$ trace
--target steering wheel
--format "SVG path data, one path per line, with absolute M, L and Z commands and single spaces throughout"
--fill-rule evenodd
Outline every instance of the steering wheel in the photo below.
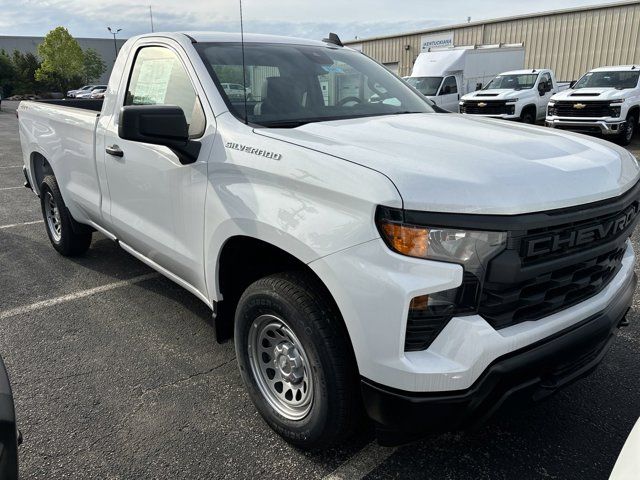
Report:
M 338 102 L 338 106 L 343 106 L 347 103 L 351 102 L 355 102 L 359 104 L 363 102 L 362 101 L 359 97 L 354 96 L 350 96 L 342 99 Z

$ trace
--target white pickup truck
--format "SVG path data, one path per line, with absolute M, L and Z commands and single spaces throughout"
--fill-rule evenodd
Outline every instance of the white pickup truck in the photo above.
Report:
M 537 399 L 590 372 L 600 362 L 618 325 L 623 323 L 635 289 L 634 254 L 629 238 L 636 224 L 640 191 L 638 162 L 629 152 L 608 142 L 528 125 L 509 125 L 471 116 L 436 113 L 424 97 L 380 65 L 332 37 L 325 42 L 246 34 L 243 50 L 239 35 L 218 33 L 155 33 L 132 38 L 123 46 L 115 64 L 104 100 L 23 101 L 17 109 L 27 182 L 40 198 L 46 230 L 54 248 L 64 255 L 80 255 L 88 249 L 95 230 L 192 293 L 212 308 L 219 340 L 233 336 L 242 378 L 260 414 L 284 439 L 303 447 L 327 446 L 355 430 L 363 409 L 376 424 L 380 441 L 389 444 L 418 433 L 459 428 L 484 420 L 508 398 Z M 230 99 L 222 86 L 245 72 L 253 100 Z
M 553 128 L 564 129 L 579 132 L 601 134 L 615 140 L 622 145 L 628 145 L 632 140 L 640 118 L 640 65 L 629 65 L 625 66 L 601 67 L 589 71 L 574 84 L 571 89 L 554 95 L 549 102 L 545 125 Z
M 499 74 L 482 89 L 463 96 L 459 104 L 460 113 L 477 115 L 512 120 L 516 120 L 531 124 L 544 120 L 548 103 L 552 95 L 568 88 L 570 83 L 557 83 L 553 70 L 543 69 L 527 69 L 506 72 Z

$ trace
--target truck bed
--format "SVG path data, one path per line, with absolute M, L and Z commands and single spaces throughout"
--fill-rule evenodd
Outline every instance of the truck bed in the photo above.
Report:
M 36 100 L 35 102 L 39 103 L 43 103 L 62 106 L 90 110 L 100 112 L 102 108 L 103 103 L 103 99 L 52 99 L 50 100 Z

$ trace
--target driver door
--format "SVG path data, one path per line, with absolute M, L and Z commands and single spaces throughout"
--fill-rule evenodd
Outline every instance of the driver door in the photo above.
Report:
M 202 146 L 198 159 L 192 164 L 182 164 L 176 154 L 168 147 L 121 139 L 118 134 L 118 113 L 113 114 L 110 119 L 101 119 L 105 124 L 103 153 L 110 200 L 109 211 L 113 232 L 124 244 L 171 273 L 198 292 L 205 294 L 203 258 L 203 239 L 205 195 L 207 187 L 207 160 L 215 132 L 215 124 L 211 113 L 204 111 L 188 59 L 184 58 L 170 44 L 151 44 L 142 46 L 134 52 L 125 94 L 120 96 L 115 112 L 128 105 L 176 105 L 182 108 L 188 122 L 190 137 L 201 142 Z
M 438 103 L 440 107 L 451 112 L 457 113 L 459 110 L 459 99 L 457 81 L 455 76 L 447 76 L 443 81 L 438 96 Z
M 541 75 L 538 81 L 538 87 L 537 116 L 537 120 L 543 120 L 546 115 L 547 105 L 551 97 L 554 93 L 552 80 L 550 74 L 545 72 L 545 73 Z M 545 85 L 544 90 L 540 90 L 540 86 L 541 84 Z

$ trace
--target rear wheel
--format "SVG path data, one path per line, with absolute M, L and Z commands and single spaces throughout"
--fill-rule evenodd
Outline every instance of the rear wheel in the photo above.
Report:
M 246 289 L 239 302 L 235 322 L 235 348 L 242 377 L 252 400 L 260 414 L 273 429 L 289 442 L 303 448 L 322 447 L 347 437 L 352 432 L 360 417 L 359 378 L 353 355 L 342 320 L 322 288 L 312 276 L 303 272 L 292 272 L 268 276 L 255 282 Z
M 618 138 L 618 143 L 623 146 L 629 145 L 631 142 L 635 133 L 637 122 L 638 121 L 636 117 L 632 112 L 627 116 L 624 128 L 621 131 Z
M 65 256 L 75 256 L 80 255 L 86 252 L 90 245 L 92 236 L 91 232 L 86 232 L 78 233 L 73 230 L 73 220 L 66 207 L 63 200 L 56 180 L 54 176 L 49 175 L 44 178 L 40 187 L 41 207 L 46 230 L 51 243 L 56 250 L 61 254 Z

